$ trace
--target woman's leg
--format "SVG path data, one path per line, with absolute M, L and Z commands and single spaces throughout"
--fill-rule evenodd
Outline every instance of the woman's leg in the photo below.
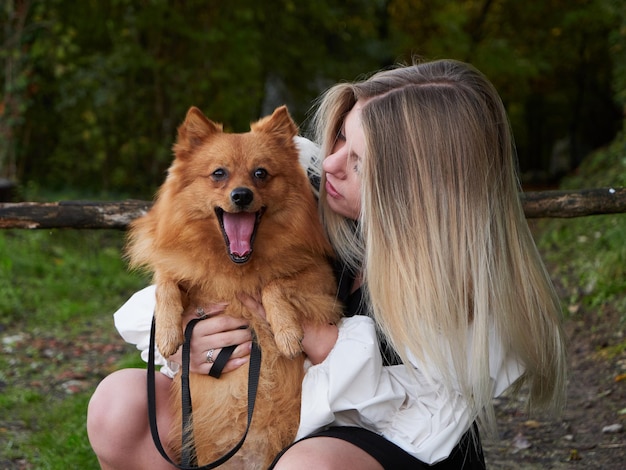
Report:
M 318 470 L 343 470 L 353 468 L 363 470 L 383 470 L 381 464 L 364 450 L 344 440 L 331 437 L 312 437 L 298 442 L 291 446 L 280 458 L 274 468 L 278 470 L 299 470 L 303 468 L 314 468 Z
M 170 469 L 174 468 L 160 455 L 153 442 L 149 427 L 147 412 L 146 369 L 122 369 L 106 377 L 97 387 L 89 403 L 87 419 L 87 429 L 90 442 L 102 468 L 106 470 L 121 469 Z M 169 403 L 171 379 L 160 373 L 155 374 L 157 422 L 163 446 L 167 448 L 167 440 L 172 420 Z

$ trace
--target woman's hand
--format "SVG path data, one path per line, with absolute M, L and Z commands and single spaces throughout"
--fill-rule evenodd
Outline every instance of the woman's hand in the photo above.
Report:
M 302 342 L 302 348 L 313 365 L 323 362 L 333 348 L 338 338 L 338 329 L 337 325 L 332 323 L 326 324 L 314 324 L 306 321 L 303 326 L 304 332 L 304 336 Z
M 198 312 L 203 313 L 205 318 L 194 326 L 191 339 L 190 360 L 190 372 L 207 375 L 213 364 L 208 362 L 208 356 L 215 360 L 223 348 L 232 345 L 238 345 L 223 369 L 222 373 L 233 371 L 249 361 L 249 357 L 252 343 L 252 335 L 246 320 L 231 317 L 223 314 L 227 304 L 213 304 L 202 306 L 189 306 L 183 314 L 183 324 L 186 325 L 190 320 L 198 318 Z M 182 347 L 167 360 L 180 364 L 182 363 Z
M 304 336 L 302 340 L 302 349 L 310 361 L 314 364 L 318 364 L 324 361 L 324 360 L 335 345 L 338 335 L 338 327 L 334 324 L 319 324 L 308 322 L 303 323 Z M 253 297 L 242 294 L 238 298 L 248 310 L 261 318 L 266 319 L 266 312 L 261 302 Z

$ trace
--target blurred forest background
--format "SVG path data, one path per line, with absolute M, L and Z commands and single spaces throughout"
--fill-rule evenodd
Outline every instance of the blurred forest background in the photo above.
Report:
M 340 80 L 353 80 L 377 69 L 413 59 L 455 58 L 473 63 L 494 82 L 507 106 L 515 133 L 524 183 L 536 187 L 556 184 L 561 176 L 576 168 L 587 153 L 614 140 L 621 133 L 626 102 L 626 9 L 625 0 L 325 0 L 313 1 L 277 0 L 2 0 L 0 8 L 0 65 L 3 71 L 0 92 L 0 177 L 18 183 L 20 198 L 34 198 L 41 190 L 104 197 L 151 198 L 171 161 L 171 144 L 189 106 L 195 105 L 230 130 L 245 131 L 251 121 L 285 102 L 305 132 L 307 114 L 317 96 L 330 85 Z
M 308 114 L 317 96 L 334 82 L 358 79 L 375 70 L 413 59 L 453 58 L 473 63 L 493 81 L 507 106 L 516 138 L 525 189 L 626 186 L 626 0 L 4 0 L 0 0 L 0 186 L 7 182 L 17 184 L 16 198 L 28 201 L 71 199 L 151 199 L 172 160 L 171 149 L 177 127 L 192 104 L 232 131 L 246 131 L 250 122 L 286 103 L 305 133 Z M 0 468 L 9 470 L 99 468 L 86 436 L 85 416 L 88 400 L 100 379 L 117 368 L 144 365 L 134 347 L 121 341 L 110 316 L 130 295 L 150 281 L 139 273 L 128 271 L 121 255 L 125 233 L 114 230 L 11 230 L 0 230 Z M 604 434 L 605 425 L 626 424 L 626 214 L 610 214 L 570 219 L 546 219 L 531 223 L 536 239 L 561 298 L 572 348 L 572 371 L 567 412 L 562 420 L 527 421 L 520 402 L 499 403 L 500 435 L 485 451 L 490 468 L 569 468 L 570 463 L 587 468 L 621 468 L 626 458 L 623 433 Z M 519 449 L 520 435 L 532 445 Z

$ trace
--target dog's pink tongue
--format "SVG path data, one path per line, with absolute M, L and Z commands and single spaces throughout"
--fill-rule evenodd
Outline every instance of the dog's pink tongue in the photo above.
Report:
M 247 212 L 233 213 L 224 212 L 223 219 L 224 229 L 229 240 L 230 244 L 230 252 L 236 256 L 243 257 L 251 251 L 251 239 L 254 229 L 256 218 L 256 214 Z

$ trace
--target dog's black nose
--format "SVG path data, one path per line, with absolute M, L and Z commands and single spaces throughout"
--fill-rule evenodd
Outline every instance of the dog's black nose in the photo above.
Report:
M 238 207 L 242 208 L 248 205 L 252 202 L 253 198 L 253 192 L 249 189 L 244 187 L 235 188 L 232 192 L 230 196 L 233 203 Z

